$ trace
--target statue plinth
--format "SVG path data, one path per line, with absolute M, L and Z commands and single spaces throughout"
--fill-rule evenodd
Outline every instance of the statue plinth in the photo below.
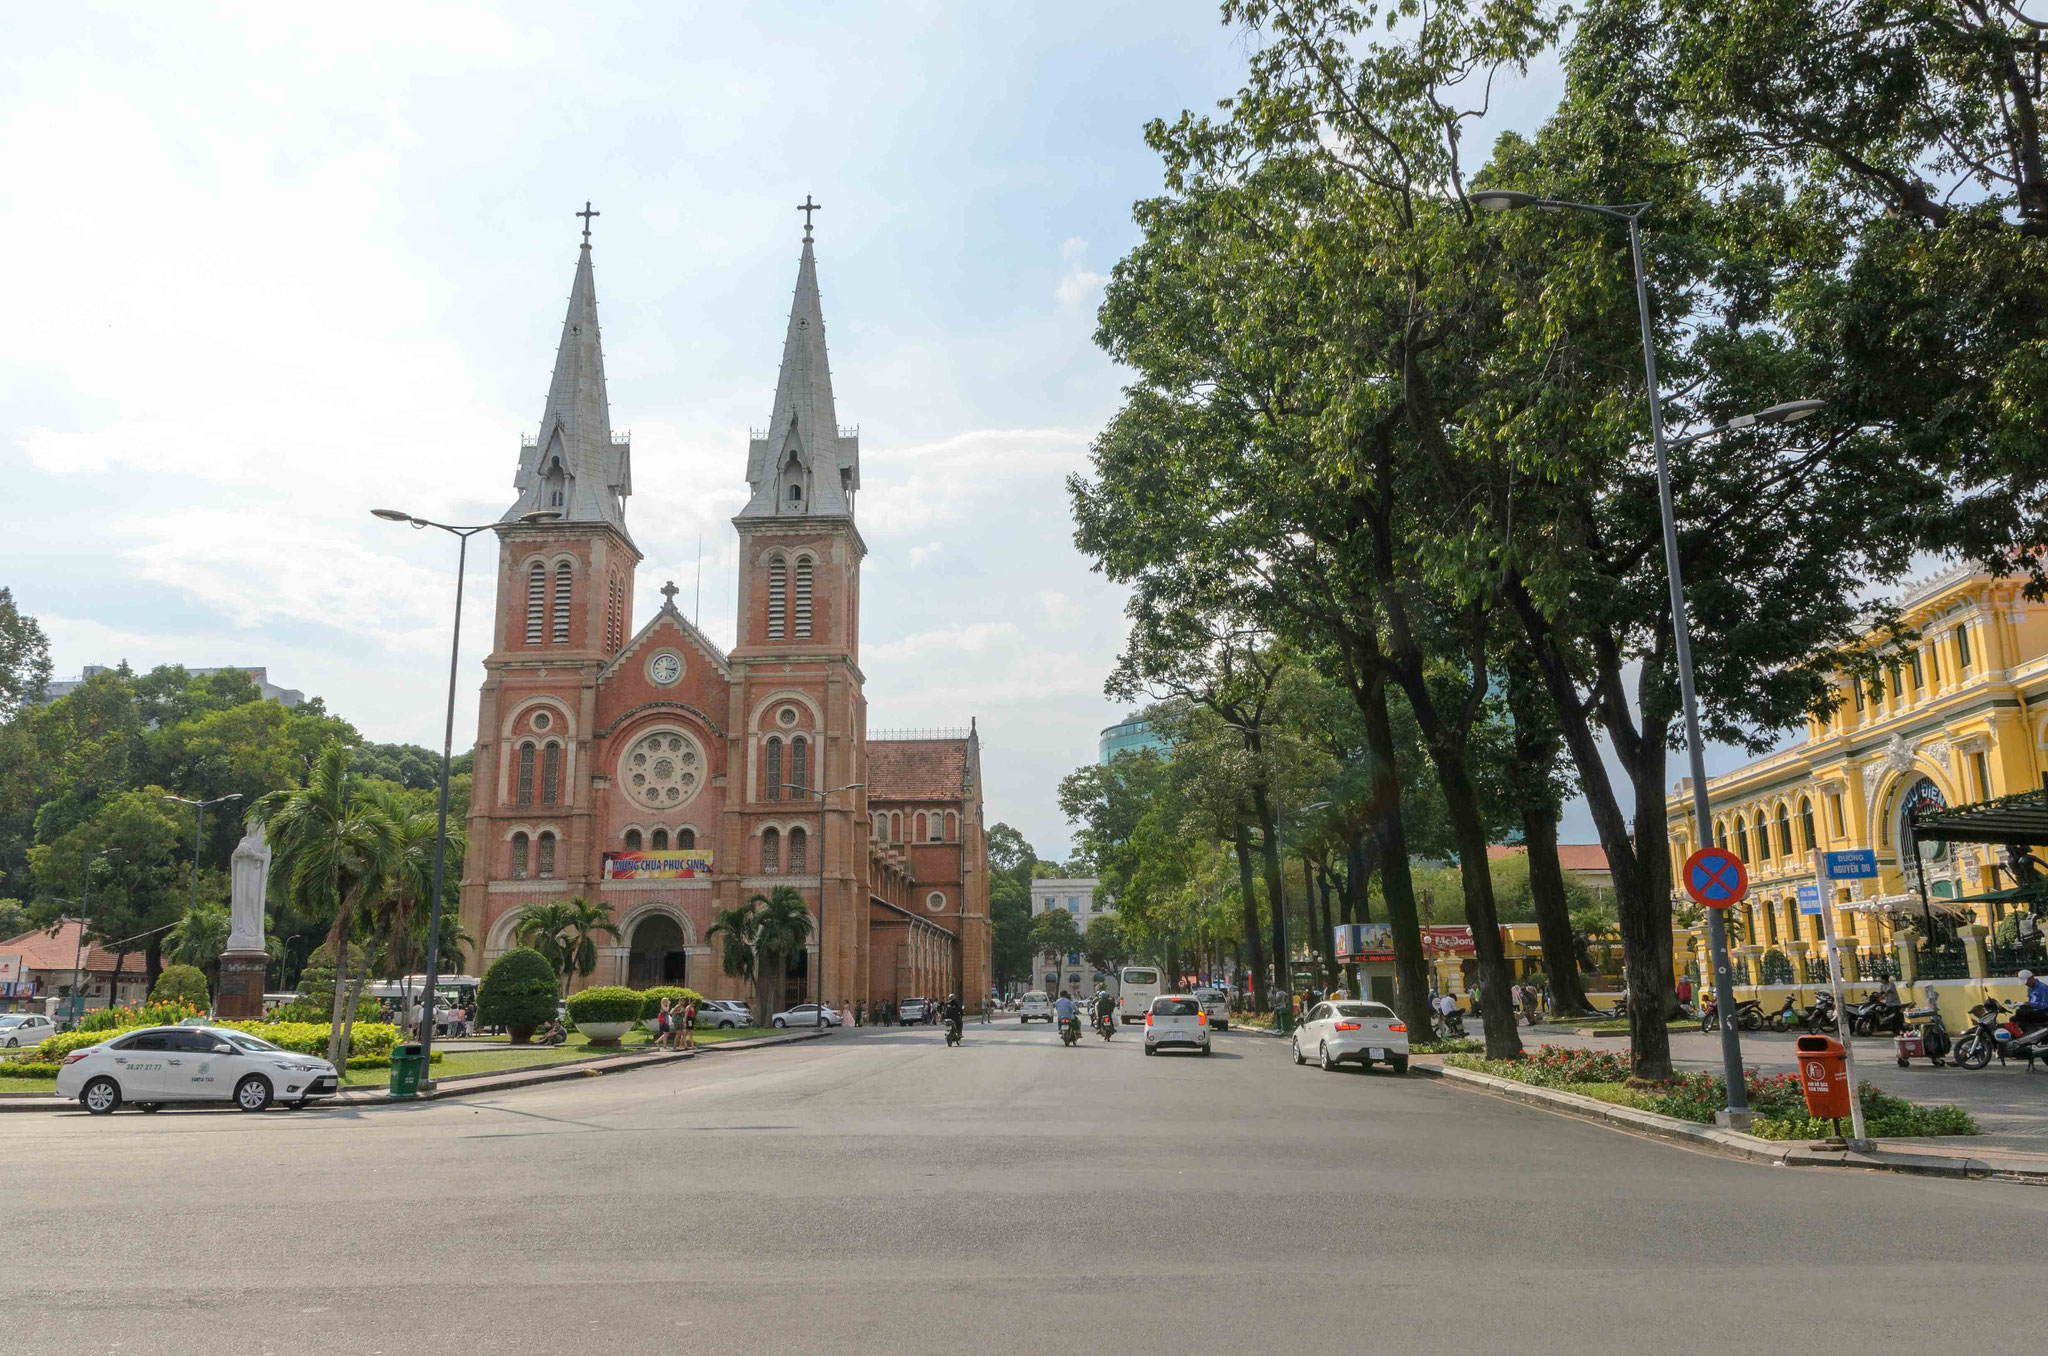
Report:
M 264 1016 L 263 998 L 269 960 L 267 952 L 231 950 L 223 954 L 219 963 L 219 988 L 215 1005 L 215 1016 L 221 1020 L 254 1020 Z

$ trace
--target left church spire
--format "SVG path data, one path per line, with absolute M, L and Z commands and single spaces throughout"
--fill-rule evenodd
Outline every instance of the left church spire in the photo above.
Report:
M 502 517 L 507 523 L 537 509 L 561 513 L 560 523 L 604 523 L 631 540 L 624 521 L 624 499 L 631 494 L 630 441 L 612 434 L 596 305 L 589 222 L 597 213 L 586 203 L 583 213 L 583 235 L 546 404 L 535 440 L 522 444 L 515 484 L 519 496 Z

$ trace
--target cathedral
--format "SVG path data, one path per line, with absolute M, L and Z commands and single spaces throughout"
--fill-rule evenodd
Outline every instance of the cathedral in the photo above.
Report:
M 854 511 L 861 482 L 858 433 L 837 420 L 808 211 L 770 420 L 746 449 L 747 503 L 734 520 L 739 546 L 736 647 L 725 653 L 676 608 L 672 582 L 658 611 L 636 626 L 632 611 L 640 554 L 626 521 L 633 467 L 629 439 L 612 432 L 597 316 L 588 217 L 539 432 L 522 440 L 513 502 L 501 519 L 494 628 L 481 694 L 461 917 L 487 964 L 512 946 L 521 906 L 577 896 L 608 905 L 617 924 L 585 984 L 686 985 L 712 997 L 751 997 L 752 985 L 723 973 L 711 928 L 718 912 L 787 886 L 802 894 L 815 924 L 809 947 L 790 962 L 783 998 L 843 1005 L 990 991 L 991 949 L 979 742 L 975 729 L 870 734 L 859 651 L 863 542 Z

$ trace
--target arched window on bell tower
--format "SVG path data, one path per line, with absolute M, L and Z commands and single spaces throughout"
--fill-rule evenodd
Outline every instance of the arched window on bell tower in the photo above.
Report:
M 794 636 L 798 638 L 810 638 L 812 631 L 813 560 L 808 556 L 799 556 L 795 564 L 795 585 L 793 614 Z
M 570 638 L 570 608 L 573 585 L 572 568 L 566 561 L 557 566 L 555 574 L 554 607 L 552 621 L 552 644 L 567 644 Z
M 531 566 L 528 573 L 525 638 L 528 645 L 537 646 L 543 642 L 547 581 L 546 566 L 536 560 Z
M 768 575 L 768 590 L 767 634 L 769 639 L 783 639 L 785 634 L 785 620 L 787 609 L 787 566 L 783 557 L 778 554 L 769 560 Z

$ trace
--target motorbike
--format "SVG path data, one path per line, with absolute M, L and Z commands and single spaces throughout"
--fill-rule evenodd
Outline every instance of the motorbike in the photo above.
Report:
M 1437 1020 L 1437 1040 L 1464 1039 L 1467 1033 L 1462 1012 L 1455 1009 L 1448 1013 L 1440 1014 Z
M 945 1040 L 948 1047 L 958 1045 L 963 1037 L 963 1028 L 962 1019 L 957 1016 L 947 1018 Z
M 1970 1011 L 1975 1023 L 1972 1030 L 1956 1043 L 1956 1062 L 1966 1068 L 1981 1069 L 1995 1053 L 2002 1064 L 2009 1058 L 2025 1059 L 2029 1073 L 2037 1060 L 2048 1062 L 2048 1012 L 2030 1005 L 2008 1007 L 1996 999 L 1989 999 Z
M 1081 1036 L 1081 1026 L 1079 1016 L 1066 1018 L 1062 1023 L 1060 1034 L 1064 1045 L 1070 1047 L 1076 1044 Z
M 1810 1035 L 1824 1032 L 1837 1032 L 1839 1025 L 1832 994 L 1825 990 L 1816 995 L 1813 1005 L 1800 1016 L 1800 1023 Z
M 1109 1041 L 1114 1033 L 1115 1021 L 1113 1014 L 1103 1014 L 1098 1016 L 1096 1026 L 1098 1033 L 1105 1042 Z
M 1883 1033 L 1897 1035 L 1903 1033 L 1905 1022 L 1905 1008 L 1903 1003 L 1876 993 L 1861 1003 L 1845 1003 L 1843 1010 L 1852 1034 L 1868 1037 Z
M 1802 1024 L 1803 1018 L 1795 999 L 1788 994 L 1782 1007 L 1769 1015 L 1766 1019 L 1766 1024 L 1771 1031 L 1781 1033 L 1795 1029 Z
M 1999 1038 L 2003 1034 L 2005 1007 L 1993 997 L 1969 1009 L 1973 1025 L 1955 1041 L 1953 1059 L 1960 1068 L 1980 1070 L 1987 1066 L 1994 1054 L 2003 1058 L 2003 1043 Z
M 1759 1001 L 1751 999 L 1737 1001 L 1735 1020 L 1739 1029 L 1753 1031 L 1762 1029 L 1766 1020 Z M 1721 1021 L 1716 998 L 1710 995 L 1704 999 L 1701 1010 L 1700 1025 L 1702 1032 L 1718 1030 Z

